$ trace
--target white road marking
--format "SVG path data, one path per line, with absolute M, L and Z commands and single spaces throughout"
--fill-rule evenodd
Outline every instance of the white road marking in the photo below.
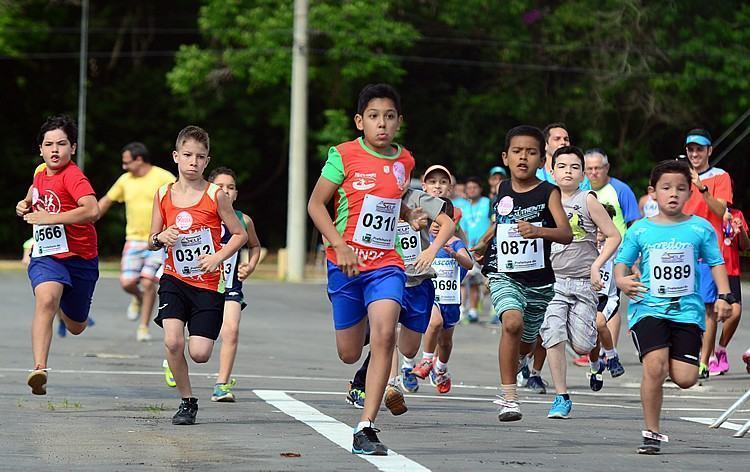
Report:
M 717 418 L 693 417 L 681 417 L 680 419 L 706 425 L 711 425 Z M 742 427 L 742 424 L 737 424 L 727 421 L 719 427 L 735 431 L 739 431 Z M 734 419 L 734 421 L 739 421 L 744 424 L 748 419 Z
M 286 414 L 307 425 L 332 442 L 351 453 L 352 441 L 352 428 L 306 404 L 293 398 L 283 391 L 271 390 L 252 390 L 256 395 L 271 405 L 277 408 Z M 371 463 L 382 471 L 429 471 L 429 469 L 389 449 L 389 456 L 377 456 L 357 455 L 361 458 Z

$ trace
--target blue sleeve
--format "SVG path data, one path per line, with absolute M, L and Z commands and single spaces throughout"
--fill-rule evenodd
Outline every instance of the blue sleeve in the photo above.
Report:
M 592 190 L 591 184 L 589 179 L 587 178 L 589 177 L 584 176 L 584 180 L 579 184 L 579 189 L 582 190 Z
M 631 227 L 625 234 L 623 241 L 617 254 L 615 259 L 614 264 L 624 263 L 629 267 L 635 263 L 641 252 L 641 248 L 634 231 L 635 227 Z
M 619 201 L 625 223 L 629 223 L 641 218 L 640 212 L 636 198 L 631 188 L 623 182 L 612 178 L 612 182 L 616 190 L 618 201 Z
M 452 249 L 456 252 L 457 252 L 462 249 L 463 249 L 467 248 L 463 241 L 460 238 L 450 244 Z
M 723 264 L 725 263 L 718 245 L 718 239 L 715 231 L 708 221 L 704 220 L 701 223 L 705 230 L 700 249 L 700 257 L 711 267 Z

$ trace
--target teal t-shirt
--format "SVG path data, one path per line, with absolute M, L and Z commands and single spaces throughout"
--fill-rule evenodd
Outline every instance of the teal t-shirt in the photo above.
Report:
M 647 316 L 668 319 L 676 322 L 694 324 L 705 330 L 705 308 L 700 293 L 700 279 L 697 269 L 697 264 L 700 259 L 711 267 L 724 263 L 717 241 L 716 233 L 710 223 L 702 218 L 693 216 L 683 222 L 672 224 L 659 224 L 647 219 L 638 220 L 627 230 L 614 264 L 624 263 L 630 268 L 640 256 L 641 281 L 648 290 L 640 300 L 631 300 L 628 310 L 628 325 L 631 329 L 638 321 Z

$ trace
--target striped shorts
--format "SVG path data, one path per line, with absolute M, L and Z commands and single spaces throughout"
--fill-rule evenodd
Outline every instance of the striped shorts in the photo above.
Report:
M 554 297 L 548 306 L 540 332 L 544 348 L 548 348 L 563 342 L 570 342 L 575 350 L 580 353 L 589 351 L 595 347 L 597 339 L 596 317 L 598 298 L 591 285 L 590 278 L 557 278 L 554 287 Z
M 523 329 L 521 342 L 530 344 L 535 342 L 545 315 L 547 306 L 554 295 L 553 284 L 538 286 L 525 286 L 514 279 L 503 273 L 489 273 L 489 287 L 493 306 L 501 321 L 504 312 L 512 310 L 520 311 L 523 315 Z

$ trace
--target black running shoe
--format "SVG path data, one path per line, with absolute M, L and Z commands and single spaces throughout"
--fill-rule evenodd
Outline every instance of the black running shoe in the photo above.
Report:
M 652 455 L 656 455 L 660 454 L 660 447 L 661 441 L 655 439 L 643 437 L 643 444 L 638 447 L 637 452 L 639 454 Z
M 177 425 L 194 425 L 198 409 L 198 398 L 183 398 L 176 414 L 172 417 L 172 424 Z
M 372 427 L 366 427 L 354 434 L 353 439 L 352 453 L 354 454 L 375 455 L 384 456 L 388 454 L 388 449 L 378 438 L 376 433 L 381 431 L 379 429 Z

